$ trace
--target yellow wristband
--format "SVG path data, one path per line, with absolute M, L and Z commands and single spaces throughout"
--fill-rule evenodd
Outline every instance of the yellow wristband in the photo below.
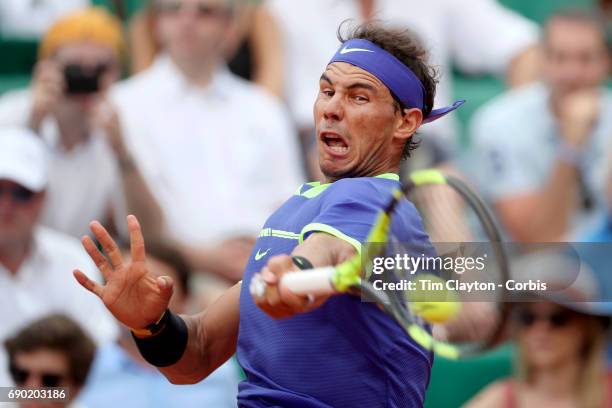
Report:
M 148 325 L 144 328 L 140 329 L 134 329 L 130 328 L 131 332 L 137 337 L 141 338 L 145 338 L 154 336 L 158 334 L 165 328 L 167 319 L 165 319 L 168 315 L 168 308 L 164 312 L 156 322 Z

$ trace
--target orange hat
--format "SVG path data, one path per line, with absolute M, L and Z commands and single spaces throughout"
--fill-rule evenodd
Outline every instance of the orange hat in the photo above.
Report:
M 85 9 L 69 14 L 57 20 L 46 33 L 40 45 L 39 52 L 39 58 L 45 58 L 51 56 L 62 46 L 72 42 L 85 41 L 90 41 L 111 47 L 115 52 L 118 58 L 122 55 L 124 45 L 121 21 L 104 9 L 99 7 L 90 7 Z

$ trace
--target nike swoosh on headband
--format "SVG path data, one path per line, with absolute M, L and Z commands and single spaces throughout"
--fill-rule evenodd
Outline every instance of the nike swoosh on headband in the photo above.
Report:
M 345 54 L 353 52 L 369 52 L 373 53 L 374 51 L 366 49 L 360 48 L 351 48 L 345 47 L 340 50 L 340 54 Z

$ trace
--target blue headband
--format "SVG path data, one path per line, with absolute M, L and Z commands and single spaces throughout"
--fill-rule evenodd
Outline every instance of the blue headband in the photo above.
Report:
M 425 89 L 422 83 L 410 69 L 395 57 L 370 41 L 361 39 L 351 39 L 342 44 L 329 63 L 342 62 L 351 64 L 367 71 L 376 77 L 387 86 L 390 90 L 402 103 L 406 107 L 424 109 Z M 423 121 L 424 124 L 438 119 L 456 109 L 463 104 L 466 100 L 458 100 L 449 106 L 433 110 Z

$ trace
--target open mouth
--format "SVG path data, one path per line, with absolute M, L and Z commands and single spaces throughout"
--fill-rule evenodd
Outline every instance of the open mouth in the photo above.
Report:
M 325 145 L 329 148 L 330 151 L 339 155 L 342 155 L 348 152 L 349 148 L 347 143 L 344 138 L 337 134 L 328 132 L 321 132 L 321 139 Z

